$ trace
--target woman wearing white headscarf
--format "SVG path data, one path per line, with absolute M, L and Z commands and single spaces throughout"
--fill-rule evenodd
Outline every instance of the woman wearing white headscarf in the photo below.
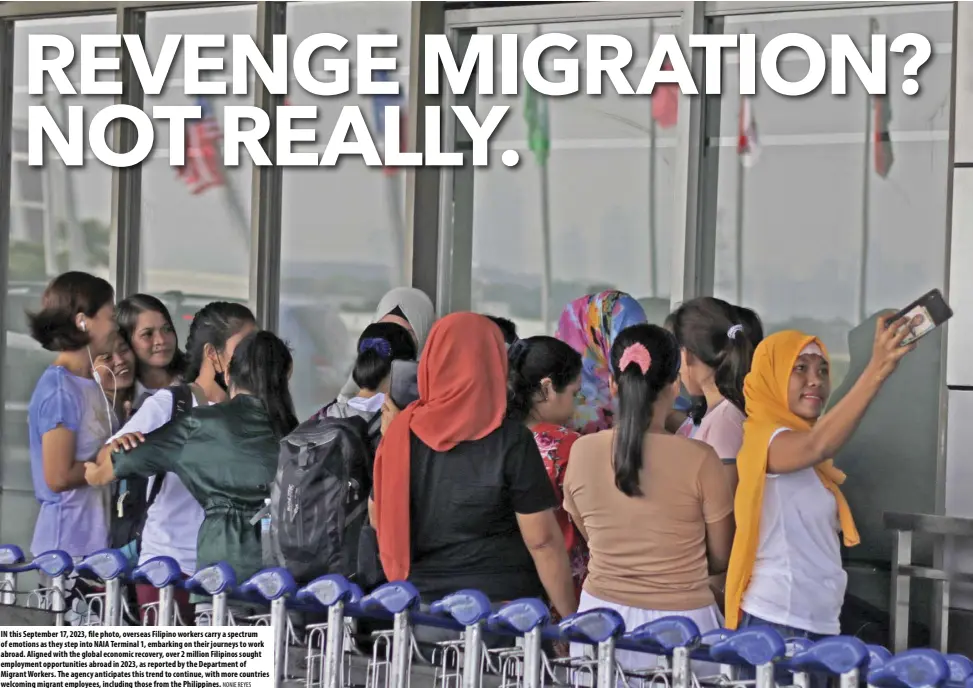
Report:
M 434 305 L 429 297 L 421 290 L 409 287 L 398 287 L 387 292 L 380 301 L 376 309 L 374 322 L 393 322 L 407 329 L 415 339 L 420 357 L 428 334 L 436 318 Z M 350 376 L 338 396 L 338 401 L 345 402 L 358 394 L 359 387 Z

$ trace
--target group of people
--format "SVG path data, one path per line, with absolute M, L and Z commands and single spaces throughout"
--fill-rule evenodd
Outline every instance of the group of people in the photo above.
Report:
M 694 619 L 701 631 L 769 624 L 790 636 L 814 638 L 837 634 L 846 582 L 839 537 L 850 547 L 859 542 L 850 508 L 839 488 L 845 477 L 830 461 L 850 436 L 883 383 L 914 345 L 903 345 L 908 324 L 879 319 L 870 364 L 845 396 L 830 407 L 829 353 L 817 336 L 789 330 L 765 336 L 757 313 L 709 296 L 685 302 L 660 325 L 650 324 L 638 300 L 615 290 L 582 297 L 565 307 L 554 335 L 519 339 L 511 322 L 465 311 L 437 319 L 430 298 L 413 288 L 391 290 L 358 340 L 356 364 L 347 385 L 311 419 L 363 417 L 374 440 L 368 512 L 385 578 L 413 582 L 427 603 L 464 587 L 479 589 L 498 604 L 521 597 L 545 597 L 556 616 L 603 606 L 616 609 L 631 628 L 661 616 L 679 614 Z M 34 337 L 58 357 L 37 384 L 29 409 L 31 466 L 40 510 L 31 551 L 61 549 L 78 558 L 106 546 L 132 545 L 133 563 L 164 554 L 175 558 L 186 577 L 203 565 L 227 560 L 242 578 L 261 568 L 261 530 L 252 517 L 265 505 L 277 467 L 280 442 L 299 425 L 287 387 L 293 363 L 286 342 L 258 328 L 251 312 L 241 305 L 214 301 L 195 314 L 185 351 L 180 350 L 168 310 L 152 296 L 136 294 L 116 305 L 110 284 L 85 273 L 65 273 L 52 282 L 31 322 Z M 622 665 L 640 669 L 649 659 L 620 652 Z M 182 621 L 192 623 L 192 598 L 179 597 Z M 139 607 L 154 600 L 154 588 L 138 587 Z M 126 513 L 142 509 L 145 518 L 126 521 Z M 88 584 L 76 578 L 77 598 Z

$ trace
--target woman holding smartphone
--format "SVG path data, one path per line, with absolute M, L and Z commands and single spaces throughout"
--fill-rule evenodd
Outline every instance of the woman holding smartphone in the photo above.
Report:
M 833 465 L 832 458 L 849 439 L 879 390 L 914 345 L 902 345 L 910 331 L 905 320 L 886 317 L 878 319 L 870 362 L 848 393 L 828 413 L 823 413 L 831 391 L 828 353 L 819 338 L 795 331 L 773 333 L 757 347 L 744 388 L 748 416 L 744 426 L 744 439 L 738 458 L 739 484 L 735 499 L 736 529 L 725 594 L 727 627 L 772 626 L 786 637 L 820 638 L 841 633 L 839 618 L 848 577 L 842 567 L 839 531 L 847 547 L 858 545 L 859 537 L 850 508 L 839 488 L 846 476 Z

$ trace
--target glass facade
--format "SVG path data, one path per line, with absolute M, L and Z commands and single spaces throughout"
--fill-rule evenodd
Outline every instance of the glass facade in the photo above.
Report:
M 1 107 L 0 164 L 10 164 L 8 224 L 0 227 L 0 240 L 8 251 L 0 381 L 4 405 L 0 438 L 0 541 L 28 544 L 36 511 L 26 451 L 26 409 L 33 383 L 52 357 L 31 340 L 24 311 L 35 308 L 46 280 L 68 268 L 89 270 L 121 284 L 119 298 L 138 290 L 160 295 L 171 305 L 184 344 L 191 315 L 208 300 L 227 299 L 250 303 L 260 321 L 289 340 L 295 351 L 294 397 L 302 418 L 332 399 L 349 374 L 356 339 L 384 292 L 397 285 L 434 285 L 441 312 L 462 307 L 514 319 L 523 336 L 552 331 L 560 310 L 570 299 L 599 289 L 619 288 L 642 300 L 655 323 L 683 300 L 709 293 L 756 309 L 769 332 L 795 326 L 822 336 L 834 355 L 835 389 L 840 397 L 868 354 L 870 317 L 882 308 L 898 308 L 932 287 L 956 283 L 957 229 L 971 222 L 953 199 L 953 162 L 970 157 L 970 77 L 954 60 L 953 36 L 969 44 L 973 22 L 963 31 L 955 4 L 810 3 L 798 12 L 794 4 L 711 2 L 552 3 L 485 6 L 479 3 L 289 2 L 279 19 L 281 4 L 119 3 L 115 14 L 84 14 L 106 6 L 78 1 L 64 18 L 64 3 L 0 3 L 0 30 L 12 23 L 13 48 L 0 36 L 0 84 L 12 84 L 10 119 Z M 864 46 L 873 28 L 891 35 L 914 31 L 929 37 L 934 52 L 921 71 L 921 95 L 908 99 L 899 89 L 906 55 L 890 55 L 888 100 L 870 99 L 852 75 L 848 96 L 831 96 L 829 82 L 803 98 L 784 98 L 763 88 L 741 103 L 733 54 L 725 56 L 722 97 L 681 98 L 666 112 L 644 97 L 580 96 L 544 101 L 548 111 L 550 149 L 544 167 L 529 145 L 528 96 L 477 96 L 468 100 L 481 120 L 491 105 L 511 106 L 491 144 L 491 167 L 392 173 L 347 158 L 335 167 L 264 169 L 249 164 L 213 171 L 171 168 L 163 145 L 136 171 L 112 170 L 93 160 L 76 169 L 50 159 L 42 169 L 26 165 L 26 107 L 43 99 L 58 117 L 72 104 L 94 111 L 113 98 L 27 96 L 27 36 L 38 31 L 68 35 L 117 32 L 124 24 L 142 33 L 153 61 L 166 34 L 256 34 L 270 26 L 286 31 L 290 45 L 324 30 L 349 37 L 345 51 L 353 60 L 356 33 L 395 33 L 403 106 L 449 105 L 456 99 L 424 95 L 424 75 L 409 71 L 421 53 L 416 36 L 425 30 L 448 33 L 455 44 L 471 34 L 518 33 L 522 48 L 536 32 L 622 35 L 634 46 L 631 82 L 642 73 L 655 34 L 756 33 L 758 47 L 772 36 L 795 31 L 827 43 L 834 33 L 848 33 Z M 856 554 L 857 562 L 889 561 L 888 541 L 880 520 L 884 509 L 943 512 L 946 474 L 943 334 L 927 339 L 895 387 L 881 398 L 841 457 L 866 544 Z M 291 83 L 289 103 L 319 107 L 316 140 L 295 150 L 321 152 L 343 105 L 358 105 L 376 132 L 375 100 L 369 96 L 312 97 Z M 751 112 L 759 143 L 751 165 L 743 166 L 737 147 L 743 110 Z M 159 95 L 134 98 L 143 106 L 191 103 L 176 79 Z M 222 129 L 222 105 L 261 102 L 251 95 L 212 97 L 213 133 Z M 808 68 L 804 56 L 789 50 L 779 60 L 784 77 L 798 80 Z M 884 583 L 857 586 L 877 607 L 887 603 Z M 520 153 L 517 167 L 501 166 L 498 155 L 509 148 Z M 410 146 L 418 139 L 419 117 L 403 122 Z M 130 172 L 138 177 L 137 199 L 122 182 Z M 876 144 L 876 124 L 888 121 L 889 136 Z M 157 140 L 167 141 L 166 123 L 158 123 Z
M 38 507 L 33 495 L 27 437 L 27 408 L 36 380 L 55 357 L 31 339 L 27 313 L 38 309 L 41 295 L 49 279 L 67 270 L 84 270 L 110 279 L 110 251 L 112 244 L 112 172 L 89 154 L 84 167 L 67 167 L 53 151 L 48 149 L 43 167 L 27 165 L 27 124 L 30 105 L 47 105 L 57 124 L 66 131 L 69 107 L 83 107 L 86 122 L 97 111 L 113 103 L 110 96 L 59 96 L 48 79 L 43 95 L 28 95 L 28 38 L 33 33 L 53 33 L 69 37 L 76 46 L 81 35 L 115 32 L 114 15 L 17 21 L 14 26 L 12 121 L 0 124 L 11 129 L 11 199 L 9 233 L 0 240 L 8 243 L 7 281 L 3 317 L 6 332 L 2 386 L 4 406 L 0 466 L 0 540 L 26 546 L 30 541 Z M 67 69 L 67 76 L 76 87 L 80 76 L 77 69 Z
M 185 346 L 192 317 L 201 306 L 214 300 L 248 301 L 250 268 L 252 163 L 245 154 L 237 167 L 211 166 L 202 156 L 207 135 L 213 137 L 215 147 L 220 147 L 225 105 L 253 105 L 253 96 L 208 96 L 203 100 L 184 94 L 182 77 L 168 79 L 160 95 L 145 95 L 144 107 L 198 105 L 211 109 L 214 119 L 211 129 L 193 130 L 193 123 L 186 127 L 186 167 L 176 168 L 169 166 L 169 124 L 164 119 L 156 124 L 156 136 L 159 143 L 141 168 L 140 261 L 138 273 L 139 290 L 159 297 L 167 304 L 175 322 L 180 346 Z M 253 5 L 148 12 L 145 23 L 145 45 L 150 60 L 157 60 L 167 35 L 180 34 L 226 35 L 226 48 L 207 51 L 207 57 L 222 57 L 229 66 L 231 37 L 236 34 L 255 34 L 257 13 Z M 170 73 L 182 75 L 183 54 L 178 51 Z
M 490 142 L 495 161 L 504 150 L 517 150 L 521 161 L 515 168 L 496 163 L 474 171 L 472 282 L 472 309 L 512 318 L 523 337 L 547 333 L 554 326 L 561 308 L 576 296 L 612 288 L 626 291 L 654 308 L 660 321 L 669 310 L 674 163 L 676 154 L 675 118 L 653 115 L 651 99 L 619 96 L 607 82 L 602 97 L 545 98 L 538 108 L 548 107 L 550 157 L 538 157 L 529 149 L 528 96 L 477 96 L 477 114 L 481 121 L 492 106 L 507 105 L 510 109 Z M 486 34 L 517 33 L 521 54 L 535 33 L 564 33 L 583 42 L 587 34 L 614 34 L 625 38 L 633 45 L 633 60 L 624 72 L 630 83 L 637 84 L 646 65 L 650 41 L 660 32 L 671 33 L 679 23 L 675 18 L 503 26 L 479 30 Z M 542 311 L 545 249 L 550 263 L 548 325 L 544 324 Z M 545 244 L 544 205 L 548 208 L 547 249 Z M 580 81 L 585 84 L 587 71 L 581 68 Z M 550 57 L 545 65 L 550 78 Z M 499 69 L 493 83 L 500 84 Z
M 281 336 L 291 342 L 300 369 L 294 371 L 292 390 L 299 415 L 304 418 L 334 398 L 346 381 L 354 359 L 358 334 L 370 320 L 380 299 L 390 288 L 406 284 L 409 239 L 405 211 L 405 173 L 368 167 L 359 159 L 345 158 L 335 167 L 286 168 L 283 173 L 281 232 L 279 323 Z M 304 2 L 287 5 L 287 33 L 292 46 L 325 28 L 350 40 L 342 52 L 351 59 L 351 84 L 354 91 L 356 35 L 386 32 L 397 36 L 398 48 L 386 50 L 382 56 L 397 58 L 398 70 L 388 78 L 400 82 L 401 105 L 407 104 L 411 10 L 409 3 L 395 2 L 360 3 Z M 386 106 L 386 99 L 354 94 L 322 98 L 306 93 L 292 81 L 290 101 L 293 105 L 317 105 L 316 142 L 296 145 L 295 152 L 323 152 L 343 106 L 359 106 L 375 139 L 383 140 L 375 109 Z
M 906 8 L 746 15 L 716 20 L 712 25 L 726 33 L 755 33 L 759 46 L 780 33 L 802 32 L 826 44 L 832 34 L 849 34 L 861 47 L 869 46 L 870 24 L 890 35 L 916 30 L 937 46 L 923 73 L 922 98 L 909 98 L 901 92 L 902 66 L 894 59 L 889 62 L 890 155 L 887 173 L 874 142 L 876 109 L 884 105 L 867 94 L 859 80 L 849 79 L 847 96 L 832 96 L 829 82 L 805 97 L 788 98 L 761 87 L 747 100 L 758 135 L 758 152 L 747 167 L 737 152 L 741 108 L 737 64 L 727 60 L 724 69 L 726 90 L 706 137 L 707 191 L 715 189 L 713 291 L 716 296 L 751 307 L 762 316 L 767 331 L 801 329 L 821 335 L 833 357 L 833 383 L 837 386 L 848 370 L 848 331 L 879 310 L 900 308 L 933 287 L 944 288 L 946 279 L 947 205 L 946 182 L 949 159 L 952 9 L 949 5 Z M 792 51 L 781 56 L 781 75 L 795 82 L 809 71 L 806 54 Z

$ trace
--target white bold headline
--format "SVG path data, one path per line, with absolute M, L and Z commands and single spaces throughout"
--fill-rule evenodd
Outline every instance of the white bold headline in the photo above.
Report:
M 251 71 L 271 95 L 286 96 L 291 78 L 308 94 L 326 98 L 350 93 L 387 98 L 403 95 L 398 80 L 380 77 L 398 70 L 398 60 L 381 54 L 398 46 L 395 34 L 357 35 L 354 53 L 355 82 L 352 88 L 352 61 L 345 51 L 350 41 L 336 34 L 318 33 L 291 48 L 285 35 L 275 35 L 269 61 L 249 35 L 167 35 L 154 65 L 138 35 L 83 35 L 77 48 L 68 37 L 49 34 L 29 35 L 29 94 L 40 96 L 48 80 L 60 95 L 122 95 L 120 51 L 123 45 L 146 96 L 160 95 L 170 77 L 182 77 L 187 96 L 249 95 Z M 660 34 L 637 83 L 631 82 L 623 70 L 634 62 L 634 48 L 624 36 L 590 33 L 581 41 L 564 33 L 548 33 L 529 40 L 521 55 L 519 34 L 474 35 L 461 59 L 456 58 L 445 35 L 425 35 L 425 94 L 440 95 L 440 74 L 454 94 L 465 94 L 475 73 L 477 94 L 515 96 L 522 92 L 521 78 L 541 96 L 602 95 L 605 80 L 619 96 L 650 97 L 657 84 L 675 84 L 686 97 L 701 93 L 676 35 Z M 871 36 L 870 45 L 861 50 L 850 35 L 834 34 L 827 48 L 805 34 L 791 33 L 776 36 L 762 45 L 758 61 L 755 35 L 690 35 L 688 49 L 701 51 L 701 75 L 705 95 L 721 95 L 724 51 L 738 53 L 739 95 L 755 95 L 758 71 L 764 85 L 783 96 L 798 97 L 814 92 L 830 76 L 832 95 L 846 95 L 850 71 L 871 95 L 886 95 L 889 53 L 912 54 L 903 67 L 902 91 L 910 97 L 919 93 L 918 73 L 933 53 L 929 39 L 916 33 Z M 403 151 L 400 105 L 385 105 L 383 142 L 378 146 L 359 106 L 344 106 L 322 153 L 293 151 L 294 143 L 316 143 L 315 129 L 297 126 L 301 120 L 317 120 L 317 105 L 286 105 L 275 108 L 276 149 L 273 162 L 260 143 L 270 132 L 271 117 L 257 106 L 224 105 L 221 130 L 225 166 L 238 166 L 242 148 L 257 166 L 334 166 L 342 155 L 361 157 L 368 166 L 463 166 L 464 153 L 441 150 L 441 107 L 425 107 L 425 151 Z M 43 165 L 46 141 L 68 166 L 82 166 L 86 147 L 105 165 L 124 168 L 144 162 L 157 144 L 153 120 L 169 120 L 169 165 L 185 165 L 185 127 L 204 116 L 201 105 L 153 106 L 150 114 L 130 105 L 115 104 L 94 113 L 85 129 L 83 106 L 70 104 L 64 130 L 45 105 L 29 106 L 29 165 Z M 491 106 L 480 121 L 469 106 L 451 106 L 451 110 L 472 141 L 472 165 L 488 165 L 488 141 L 506 116 L 510 106 Z M 109 147 L 107 130 L 119 118 L 133 122 L 138 135 L 131 151 L 115 152 Z M 777 67 L 782 52 L 800 50 L 808 59 L 808 72 L 798 81 L 785 80 Z M 312 68 L 312 57 L 321 49 L 336 55 L 319 58 L 327 80 L 320 80 Z M 506 151 L 501 159 L 506 166 L 518 163 L 517 151 Z M 173 75 L 173 64 L 181 49 L 183 73 Z M 211 53 L 228 47 L 232 53 L 228 61 Z M 76 88 L 65 72 L 72 69 L 81 76 Z

